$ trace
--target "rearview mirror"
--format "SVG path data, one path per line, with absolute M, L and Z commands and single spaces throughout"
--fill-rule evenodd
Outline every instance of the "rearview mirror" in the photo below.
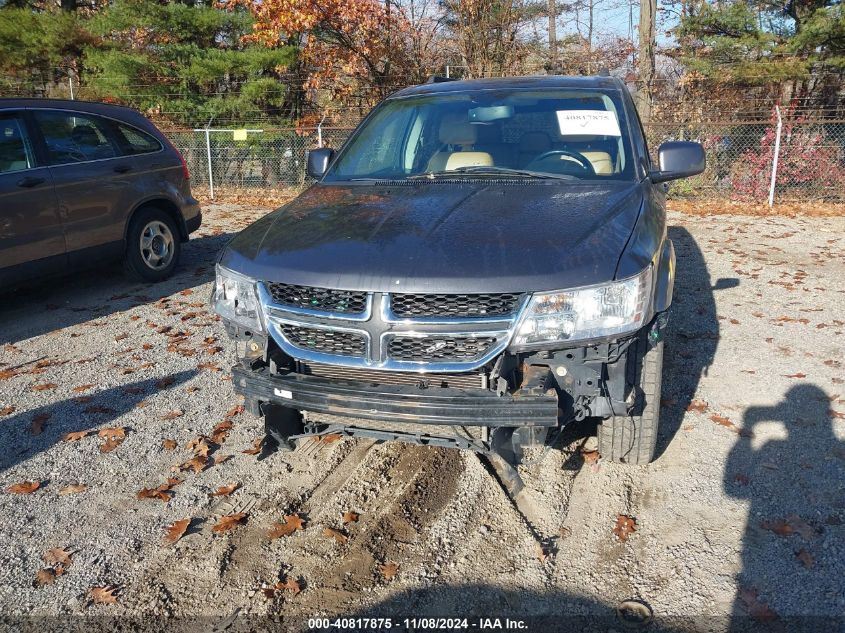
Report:
M 659 171 L 654 172 L 650 175 L 652 182 L 659 183 L 689 177 L 702 173 L 706 166 L 706 158 L 704 150 L 701 144 L 695 142 L 681 141 L 671 141 L 662 144 L 658 149 L 659 165 Z
M 315 179 L 321 178 L 326 172 L 330 163 L 333 158 L 335 153 L 333 149 L 326 148 L 313 149 L 308 151 L 306 163 L 306 171 L 308 176 Z

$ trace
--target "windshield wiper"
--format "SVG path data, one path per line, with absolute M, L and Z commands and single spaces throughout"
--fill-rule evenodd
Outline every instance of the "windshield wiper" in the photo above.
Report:
M 443 178 L 459 176 L 505 176 L 531 178 L 546 179 L 556 179 L 563 180 L 576 179 L 571 175 L 561 175 L 535 171 L 493 166 L 469 166 L 449 170 L 433 171 L 406 177 L 409 180 L 417 180 Z

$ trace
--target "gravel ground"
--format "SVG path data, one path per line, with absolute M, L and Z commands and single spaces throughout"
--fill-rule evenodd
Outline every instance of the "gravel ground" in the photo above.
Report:
M 305 617 L 320 615 L 547 616 L 542 630 L 564 630 L 567 616 L 611 617 L 620 601 L 637 598 L 651 606 L 658 623 L 668 630 L 736 630 L 759 621 L 796 631 L 796 616 L 840 616 L 845 610 L 845 400 L 843 334 L 845 327 L 845 219 L 669 216 L 678 258 L 678 274 L 664 370 L 661 457 L 647 468 L 585 462 L 581 449 L 591 429 L 573 428 L 561 450 L 531 454 L 536 463 L 521 467 L 528 490 L 517 507 L 473 453 L 353 440 L 309 444 L 262 460 L 247 452 L 261 435 L 261 421 L 240 410 L 226 372 L 231 359 L 224 332 L 207 307 L 215 255 L 231 234 L 266 212 L 245 206 L 211 205 L 201 232 L 184 248 L 182 267 L 173 279 L 160 285 L 129 284 L 118 270 L 106 269 L 6 295 L 0 305 L 0 565 L 0 617 L 43 615 L 67 628 L 77 615 L 121 617 L 147 628 L 183 623 L 235 628 L 249 616 L 275 618 L 281 629 L 302 630 Z M 201 472 L 177 469 L 196 455 L 186 444 L 227 420 L 232 426 Z M 303 529 L 272 540 L 267 532 L 291 513 L 304 518 Z M 173 545 L 162 544 L 168 525 L 190 518 L 186 535 Z M 176 476 L 170 499 L 138 498 L 138 491 L 165 485 Z M 636 529 L 624 541 L 613 533 L 619 514 L 635 518 Z M 222 516 L 245 512 L 244 522 L 221 534 L 212 530 Z M 93 587 L 116 587 L 113 604 L 91 604 Z M 53 547 L 70 552 L 70 562 L 46 562 Z M 29 495 L 7 492 L 24 481 L 41 484 Z M 125 438 L 111 443 L 97 431 L 120 427 Z M 229 496 L 209 496 L 227 484 L 239 485 Z M 72 432 L 88 433 L 76 441 L 62 439 Z M 357 513 L 358 521 L 343 522 L 347 512 Z

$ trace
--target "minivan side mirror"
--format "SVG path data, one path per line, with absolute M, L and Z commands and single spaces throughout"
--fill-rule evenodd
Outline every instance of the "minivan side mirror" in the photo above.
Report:
M 335 153 L 333 149 L 326 148 L 313 149 L 308 151 L 306 163 L 306 171 L 308 176 L 315 179 L 321 178 L 326 172 L 331 161 L 334 157 Z
M 681 141 L 672 141 L 661 144 L 658 150 L 659 170 L 650 174 L 652 182 L 659 183 L 689 177 L 702 173 L 706 167 L 706 158 L 704 150 L 701 144 L 695 142 Z

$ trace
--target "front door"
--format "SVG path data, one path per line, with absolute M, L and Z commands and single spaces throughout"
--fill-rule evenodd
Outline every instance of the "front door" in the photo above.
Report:
M 33 116 L 44 142 L 61 214 L 65 225 L 68 255 L 71 265 L 94 261 L 104 255 L 114 254 L 121 251 L 126 219 L 133 203 L 132 187 L 134 164 L 132 157 L 123 156 L 112 131 L 110 121 L 95 115 L 62 110 L 34 110 Z
M 28 133 L 23 111 L 11 112 L 0 112 L 0 286 L 5 286 L 66 268 L 66 250 L 64 233 L 49 168 L 37 164 L 32 139 Z

